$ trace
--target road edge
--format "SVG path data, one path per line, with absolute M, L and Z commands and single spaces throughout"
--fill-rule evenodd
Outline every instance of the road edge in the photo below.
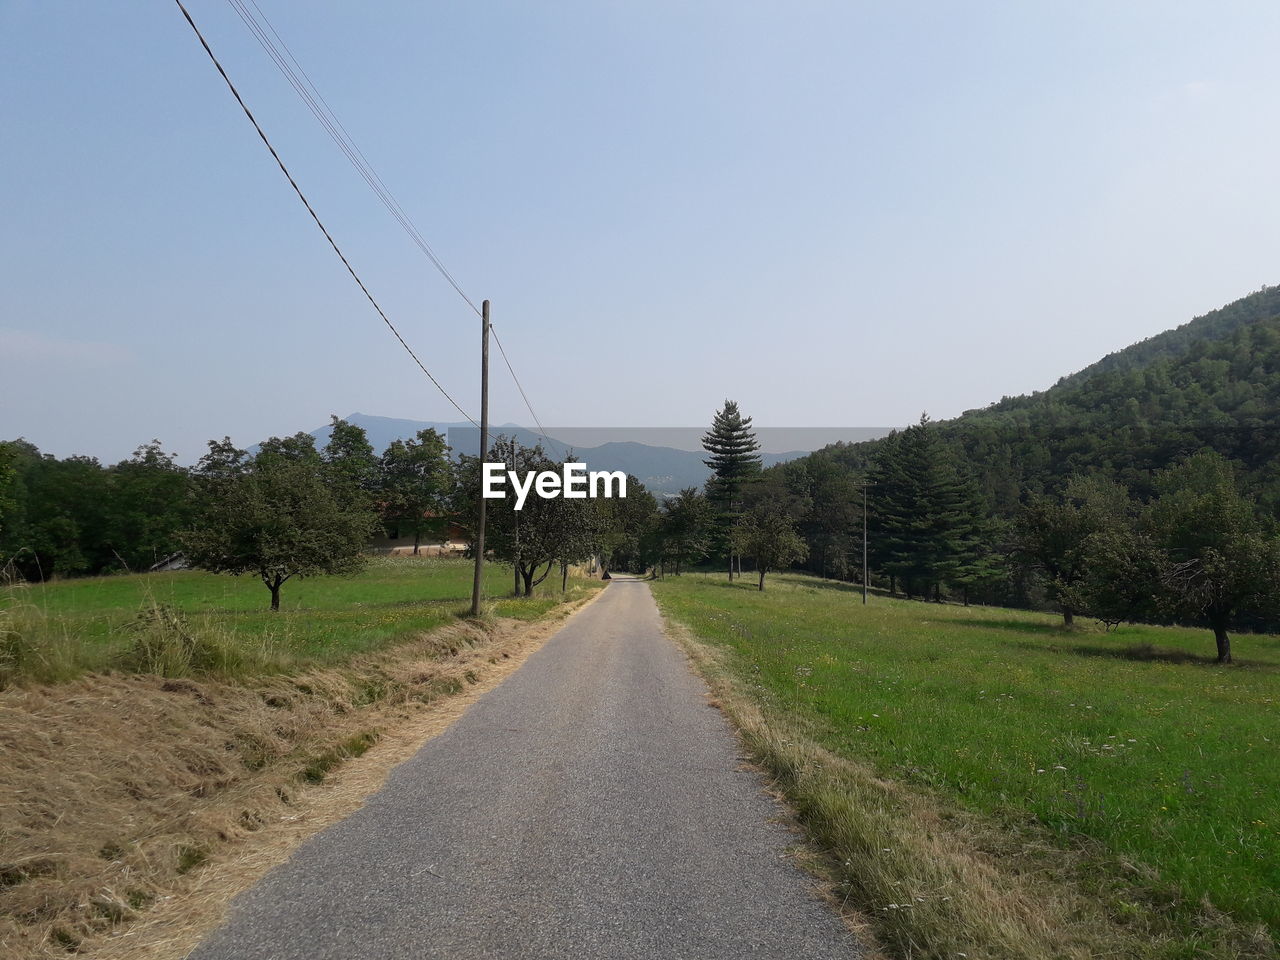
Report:
M 213 855 L 178 893 L 164 898 L 143 916 L 116 933 L 92 945 L 97 960 L 182 960 L 227 919 L 233 901 L 286 861 L 308 840 L 352 815 L 380 790 L 392 772 L 459 720 L 477 701 L 511 677 L 573 618 L 607 591 L 607 584 L 589 596 L 540 619 L 514 628 L 511 636 L 490 647 L 472 653 L 460 666 L 474 673 L 476 681 L 457 694 L 428 704 L 405 705 L 409 712 L 385 717 L 377 742 L 362 755 L 346 761 L 322 782 L 300 791 L 287 816 L 255 833 L 250 841 L 237 843 Z

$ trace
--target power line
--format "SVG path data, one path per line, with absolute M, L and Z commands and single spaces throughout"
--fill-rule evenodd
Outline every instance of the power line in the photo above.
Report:
M 535 413 L 507 355 L 500 338 L 491 323 L 490 331 L 517 388 L 537 426 L 540 436 L 550 444 L 550 440 Z
M 232 94 L 302 203 L 351 276 L 389 329 L 421 370 L 445 398 L 471 423 L 478 426 L 476 422 L 450 395 L 424 365 L 374 298 L 318 216 L 236 88 L 181 0 L 174 0 Z
M 480 316 L 480 310 L 455 279 L 379 176 L 332 109 L 255 0 L 249 0 L 257 12 L 256 17 L 243 0 L 227 0 L 279 70 L 356 170 L 406 233 L 476 315 Z
M 255 0 L 247 0 L 257 12 L 257 17 L 244 0 L 227 0 L 313 115 L 400 226 L 456 292 L 479 317 L 481 312 L 446 267 L 383 181 L 278 32 Z M 533 407 L 495 330 L 490 325 L 490 330 L 523 401 L 544 440 L 550 441 Z

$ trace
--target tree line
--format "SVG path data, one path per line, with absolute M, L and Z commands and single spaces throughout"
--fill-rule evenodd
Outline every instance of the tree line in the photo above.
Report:
M 183 562 L 215 572 L 259 577 L 269 592 L 272 609 L 279 609 L 282 586 L 293 577 L 350 572 L 360 567 L 371 541 L 380 534 L 412 540 L 415 554 L 424 538 L 442 538 L 451 525 L 472 539 L 480 482 L 479 459 L 465 456 L 453 461 L 444 438 L 433 429 L 392 443 L 377 456 L 362 428 L 334 416 L 327 442 L 322 447 L 307 433 L 267 440 L 254 453 L 238 448 L 227 438 L 209 443 L 207 452 L 193 468 L 184 468 L 156 442 L 143 446 L 128 460 L 106 467 L 87 457 L 54 458 L 23 440 L 0 444 L 0 567 L 25 580 L 147 570 L 179 555 Z M 514 593 L 529 596 L 558 564 L 563 589 L 570 565 L 594 558 L 641 570 L 648 559 L 656 500 L 632 477 L 626 500 L 531 499 L 517 512 L 511 500 L 490 500 L 488 542 L 493 559 L 512 565 Z M 522 471 L 557 468 L 540 447 L 521 447 L 508 437 L 498 437 L 487 456 Z
M 531 497 L 519 512 L 510 500 L 490 500 L 488 542 L 494 559 L 512 566 L 513 593 L 527 596 L 558 569 L 563 587 L 569 566 L 593 558 L 614 569 L 678 574 L 696 564 L 721 565 L 731 580 L 748 568 L 763 591 L 768 572 L 798 565 L 828 578 L 861 581 L 864 548 L 871 582 L 910 598 L 1054 608 L 1068 625 L 1083 614 L 1113 625 L 1126 620 L 1196 623 L 1212 629 L 1221 661 L 1231 660 L 1230 630 L 1275 628 L 1280 617 L 1280 533 L 1271 499 L 1258 498 L 1258 470 L 1202 447 L 1133 479 L 1124 469 L 1102 469 L 1083 456 L 1063 479 L 1055 451 L 974 463 L 970 437 L 952 423 L 920 422 L 879 441 L 830 448 L 763 470 L 750 418 L 727 400 L 702 439 L 711 475 L 703 489 L 689 488 L 660 502 L 631 476 L 626 499 L 604 500 Z M 375 455 L 362 428 L 335 417 L 323 449 L 307 434 L 269 440 L 253 454 L 218 440 L 193 469 L 182 468 L 154 442 L 109 468 L 83 456 L 59 460 L 22 441 L 0 444 L 0 560 L 25 579 L 145 569 L 180 551 L 198 567 L 260 577 L 278 608 L 281 586 L 291 577 L 352 570 L 377 531 L 413 537 L 414 546 L 452 522 L 472 537 L 479 500 L 480 459 L 451 459 L 443 437 L 428 429 Z M 519 472 L 559 469 L 542 449 L 499 436 L 486 456 Z
M 1094 617 L 1111 627 L 1126 620 L 1202 624 L 1213 631 L 1219 662 L 1231 661 L 1230 629 L 1274 629 L 1280 616 L 1280 527 L 1273 512 L 1253 496 L 1234 462 L 1212 450 L 1200 450 L 1150 473 L 1135 490 L 1106 473 L 1081 471 L 1057 487 L 1025 489 L 1010 510 L 997 510 L 948 428 L 927 419 L 871 444 L 830 448 L 762 471 L 749 419 L 728 401 L 703 440 L 712 474 L 703 491 L 688 489 L 664 503 L 656 524 L 655 562 L 670 564 L 672 572 L 712 559 L 728 566 L 730 579 L 747 557 L 764 587 L 766 571 L 798 564 L 829 578 L 862 580 L 863 523 L 871 578 L 891 593 L 924 599 L 1054 608 L 1069 626 L 1079 614 Z

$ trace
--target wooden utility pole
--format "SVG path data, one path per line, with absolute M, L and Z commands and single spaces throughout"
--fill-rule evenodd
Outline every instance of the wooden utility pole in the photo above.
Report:
M 483 494 L 483 465 L 487 456 L 488 438 L 488 385 L 490 302 L 486 298 L 482 305 L 481 391 L 479 456 L 478 461 L 481 471 L 478 530 L 474 546 L 475 556 L 472 599 L 470 612 L 473 617 L 480 616 L 485 548 L 486 500 Z
M 520 538 L 520 511 L 513 511 L 514 556 L 513 561 L 513 585 L 514 595 L 519 598 L 522 594 Z M 511 442 L 512 460 L 511 469 L 514 474 L 518 469 L 518 439 L 513 432 Z

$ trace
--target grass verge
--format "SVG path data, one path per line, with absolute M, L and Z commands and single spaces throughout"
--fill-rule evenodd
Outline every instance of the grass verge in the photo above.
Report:
M 239 881 L 244 869 L 212 886 L 206 876 L 238 849 L 250 848 L 259 860 L 272 845 L 267 836 L 295 823 L 317 790 L 330 791 L 353 759 L 392 740 L 406 758 L 421 741 L 406 733 L 427 718 L 451 714 L 454 704 L 499 676 L 596 590 L 582 584 L 563 605 L 535 597 L 519 606 L 520 618 L 490 614 L 478 621 L 459 621 L 335 663 L 313 663 L 282 672 L 230 675 L 208 672 L 168 678 L 157 672 L 86 674 L 56 686 L 23 682 L 0 692 L 0 955 L 17 960 L 79 953 L 95 956 L 178 956 L 172 947 L 144 954 L 134 934 L 161 906 L 183 905 L 155 941 L 172 944 L 178 927 L 193 941 L 195 925 L 216 918 L 224 889 Z
M 1266 825 L 1277 799 L 1265 786 L 1276 770 L 1263 747 L 1275 640 L 1247 638 L 1249 666 L 1223 671 L 1187 660 L 1206 639 L 1195 632 L 1136 627 L 1120 636 L 1062 631 L 1035 614 L 881 600 L 863 609 L 850 593 L 809 577 L 778 577 L 763 594 L 704 577 L 674 578 L 654 586 L 663 611 L 757 760 L 771 772 L 813 838 L 828 852 L 845 901 L 868 917 L 884 945 L 903 957 L 1274 957 L 1268 910 L 1277 890 L 1269 838 L 1253 821 Z M 1130 658 L 1122 652 L 1149 644 L 1171 656 Z M 1184 791 L 1175 818 L 1161 779 Z M 1085 654 L 1077 648 L 1105 648 L 1120 655 Z M 1208 728 L 1193 723 L 1204 712 L 1215 720 Z M 1242 834 L 1250 855 L 1239 865 Z
M 341 663 L 352 656 L 377 650 L 457 620 L 470 602 L 472 563 L 454 558 L 378 557 L 352 577 L 323 576 L 287 582 L 278 614 L 268 610 L 268 592 L 254 576 L 234 577 L 191 571 L 99 577 L 0 587 L 0 689 L 15 683 L 67 683 L 87 673 L 115 670 L 178 677 L 194 676 L 239 679 Z M 492 616 L 529 620 L 540 618 L 562 602 L 582 599 L 594 585 L 575 577 L 563 596 L 558 577 L 548 578 L 531 598 L 511 598 L 511 568 L 488 563 L 485 576 L 486 610 Z

